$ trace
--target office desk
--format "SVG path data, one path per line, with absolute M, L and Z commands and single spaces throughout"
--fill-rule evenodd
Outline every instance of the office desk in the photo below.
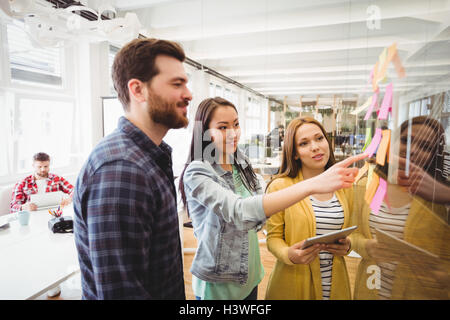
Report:
M 10 228 L 0 231 L 0 300 L 13 300 L 34 299 L 66 280 L 79 271 L 78 258 L 73 233 L 61 234 L 53 234 L 48 228 L 48 221 L 51 217 L 47 210 L 30 212 L 30 220 L 28 226 L 21 226 L 17 220 L 10 222 Z M 64 216 L 73 216 L 73 209 L 71 205 L 64 209 Z

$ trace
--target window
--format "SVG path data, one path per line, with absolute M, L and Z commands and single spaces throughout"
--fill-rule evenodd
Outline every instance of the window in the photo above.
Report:
M 123 106 L 117 98 L 103 98 L 103 136 L 106 136 L 113 132 L 117 127 L 118 121 L 120 117 L 124 115 Z
M 120 49 L 121 48 L 115 47 L 117 46 L 110 45 L 109 48 L 108 58 L 109 62 L 109 75 L 110 93 L 115 96 L 117 95 L 117 91 L 116 93 L 114 86 L 112 79 L 112 68 L 114 61 L 115 56 Z
M 245 114 L 246 116 L 245 120 L 246 124 L 245 131 L 245 137 L 250 138 L 254 134 L 258 134 L 264 132 L 263 128 L 261 111 L 262 111 L 259 105 L 255 99 L 248 97 L 247 100 L 247 104 L 245 110 L 246 110 Z
M 11 76 L 11 82 L 21 82 L 62 87 L 61 64 L 61 58 L 62 50 L 58 48 L 40 48 L 34 47 L 27 33 L 25 24 L 20 21 L 14 20 L 14 24 L 7 24 L 7 34 L 9 53 Z
M 49 154 L 52 160 L 52 168 L 58 168 L 70 166 L 72 139 L 72 129 L 74 114 L 74 107 L 72 102 L 52 100 L 42 100 L 26 98 L 18 99 L 15 117 L 14 136 L 15 153 L 17 153 L 16 172 L 23 173 L 30 171 L 32 160 L 32 156 L 37 152 L 44 152 Z

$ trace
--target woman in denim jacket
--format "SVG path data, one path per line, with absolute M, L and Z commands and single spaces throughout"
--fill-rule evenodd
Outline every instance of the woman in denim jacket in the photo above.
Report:
M 259 253 L 258 239 L 256 233 L 270 216 L 290 206 L 312 194 L 333 192 L 339 189 L 352 186 L 358 168 L 346 168 L 351 164 L 364 158 L 364 155 L 353 156 L 331 167 L 322 174 L 277 192 L 264 194 L 249 161 L 237 148 L 240 135 L 240 128 L 236 107 L 230 102 L 219 97 L 205 99 L 201 102 L 196 113 L 190 152 L 186 166 L 181 176 L 179 186 L 183 201 L 192 220 L 195 235 L 198 241 L 198 247 L 191 268 L 193 289 L 197 299 L 257 299 L 257 287 L 264 274 Z M 311 247 L 312 255 L 318 248 Z

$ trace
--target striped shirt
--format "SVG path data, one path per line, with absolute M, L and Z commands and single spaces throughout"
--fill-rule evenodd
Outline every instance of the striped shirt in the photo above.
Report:
M 334 193 L 333 196 L 330 200 L 324 201 L 320 201 L 311 196 L 310 199 L 315 215 L 316 221 L 316 234 L 317 236 L 326 234 L 338 230 L 342 229 L 344 221 L 344 212 L 341 205 L 335 195 Z M 320 267 L 322 282 L 322 296 L 323 300 L 329 300 L 330 296 L 332 276 L 333 259 L 334 255 L 327 251 L 320 251 L 319 255 L 320 261 Z
M 92 152 L 78 177 L 74 198 L 74 233 L 81 273 L 83 299 L 185 299 L 184 283 L 175 187 L 173 181 L 171 148 L 163 142 L 157 146 L 140 130 L 125 118 L 121 116 L 117 129 L 98 144 Z
M 376 233 L 375 228 L 386 232 L 400 239 L 403 239 L 404 228 L 409 212 L 410 204 L 397 208 L 388 208 L 383 201 L 378 214 L 374 214 L 371 210 L 369 218 L 369 227 L 373 238 L 375 238 Z M 392 283 L 393 285 L 395 271 L 397 264 L 396 262 L 383 262 L 378 264 L 381 272 L 380 287 L 378 294 L 380 299 L 390 299 L 392 290 Z

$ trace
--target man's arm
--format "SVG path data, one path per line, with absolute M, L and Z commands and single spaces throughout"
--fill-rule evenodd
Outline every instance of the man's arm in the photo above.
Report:
M 23 188 L 25 184 L 23 180 L 22 182 L 17 183 L 14 188 L 12 193 L 10 205 L 10 213 L 14 213 L 20 211 L 23 204 L 25 204 L 27 200 L 27 196 L 24 192 Z
M 145 172 L 132 163 L 124 161 L 117 161 L 103 166 L 91 177 L 85 193 L 82 197 L 82 206 L 87 211 L 82 213 L 86 220 L 89 243 L 89 255 L 91 260 L 97 295 L 97 299 L 148 299 L 152 298 L 145 285 L 146 273 L 148 272 L 149 256 L 152 232 L 151 223 L 146 217 L 150 209 L 147 204 L 151 201 L 146 193 Z
M 60 191 L 61 191 L 72 196 L 74 190 L 74 186 L 71 184 L 65 179 L 63 177 L 59 176 L 59 187 Z

